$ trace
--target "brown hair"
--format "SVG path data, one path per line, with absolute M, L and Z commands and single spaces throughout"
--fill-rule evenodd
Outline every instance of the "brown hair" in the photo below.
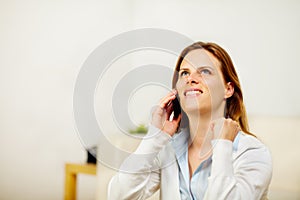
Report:
M 231 82 L 234 88 L 234 92 L 232 96 L 227 99 L 224 113 L 226 118 L 228 117 L 234 120 L 239 122 L 242 131 L 248 134 L 253 135 L 249 130 L 247 116 L 245 107 L 243 101 L 243 97 L 240 83 L 235 69 L 232 61 L 228 53 L 222 48 L 218 45 L 214 43 L 197 42 L 185 48 L 181 53 L 178 59 L 173 77 L 172 83 L 172 87 L 175 88 L 178 78 L 178 73 L 181 64 L 185 56 L 191 51 L 197 49 L 203 49 L 213 54 L 217 58 L 221 65 L 220 67 L 224 78 L 225 83 Z M 183 113 L 183 119 L 186 118 L 185 113 Z M 187 122 L 183 122 L 184 124 Z

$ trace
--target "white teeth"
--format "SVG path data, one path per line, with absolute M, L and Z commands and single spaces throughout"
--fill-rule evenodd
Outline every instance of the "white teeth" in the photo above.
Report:
M 191 95 L 195 95 L 200 93 L 201 92 L 197 90 L 195 91 L 188 91 L 186 92 L 186 96 Z

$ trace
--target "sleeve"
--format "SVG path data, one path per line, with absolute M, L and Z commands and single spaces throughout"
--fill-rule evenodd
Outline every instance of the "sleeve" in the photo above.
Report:
M 159 187 L 160 183 L 160 162 L 158 158 L 158 154 L 163 148 L 171 139 L 172 137 L 153 126 L 150 126 L 148 132 L 146 136 L 141 142 L 139 146 L 136 151 L 129 156 L 123 163 L 120 168 L 118 172 L 110 181 L 108 188 L 108 199 L 110 200 L 131 199 L 129 200 L 141 199 L 145 199 L 149 197 L 157 191 Z
M 272 165 L 271 156 L 267 148 L 262 144 L 256 147 L 245 149 L 240 155 L 239 153 L 234 163 L 232 156 L 233 149 L 232 142 L 228 140 L 216 140 L 213 151 L 212 162 L 211 175 L 208 180 L 208 186 L 204 200 L 210 200 L 214 199 L 223 200 L 227 199 L 234 200 L 247 199 L 251 200 L 264 199 L 270 183 L 272 175 Z

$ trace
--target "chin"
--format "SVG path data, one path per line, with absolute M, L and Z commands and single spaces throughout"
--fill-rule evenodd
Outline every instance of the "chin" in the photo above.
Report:
M 190 106 L 185 106 L 187 107 L 183 108 L 183 110 L 187 115 L 192 114 L 198 114 L 202 113 L 203 109 L 199 108 L 199 106 L 195 106 L 189 105 Z
M 190 103 L 185 104 L 185 106 L 182 106 L 183 111 L 188 115 L 202 114 L 203 115 L 211 112 L 211 107 L 207 105 L 201 105 L 200 107 L 199 102 L 192 102 L 194 103 L 188 102 Z

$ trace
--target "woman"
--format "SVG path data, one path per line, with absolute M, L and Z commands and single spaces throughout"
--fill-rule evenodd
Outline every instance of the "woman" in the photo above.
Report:
M 272 163 L 269 151 L 254 135 L 249 132 L 247 120 L 240 83 L 232 62 L 226 51 L 216 44 L 197 42 L 184 49 L 178 60 L 173 78 L 173 86 L 174 90 L 164 97 L 154 112 L 147 136 L 140 144 L 135 153 L 125 160 L 119 172 L 112 178 L 109 188 L 109 199 L 145 199 L 149 197 L 160 188 L 160 195 L 162 200 L 185 199 L 266 199 L 269 185 L 272 174 Z M 180 102 L 181 112 L 178 108 Z

